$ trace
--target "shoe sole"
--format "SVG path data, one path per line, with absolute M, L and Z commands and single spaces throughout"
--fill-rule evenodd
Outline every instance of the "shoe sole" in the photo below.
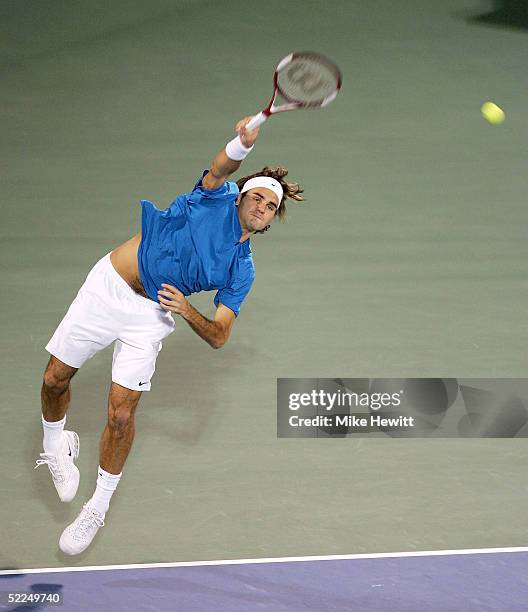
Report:
M 61 496 L 59 492 L 57 491 L 60 501 L 64 503 L 70 503 L 75 497 L 77 493 L 79 485 L 80 479 L 80 473 L 76 465 L 72 465 L 72 477 L 75 483 L 75 487 L 71 490 L 74 491 L 68 496 Z
M 78 435 L 76 432 L 64 430 L 71 453 L 72 459 L 75 460 L 79 457 L 80 444 Z M 64 503 L 70 503 L 75 497 L 78 490 L 80 479 L 80 473 L 76 465 L 73 463 L 72 467 L 73 477 L 75 484 L 73 491 L 73 493 L 66 497 L 62 496 L 58 493 L 60 501 Z
M 67 438 L 69 447 L 72 452 L 72 456 L 74 460 L 78 458 L 79 454 L 80 446 L 79 438 L 77 433 L 72 431 L 65 431 L 64 432 Z

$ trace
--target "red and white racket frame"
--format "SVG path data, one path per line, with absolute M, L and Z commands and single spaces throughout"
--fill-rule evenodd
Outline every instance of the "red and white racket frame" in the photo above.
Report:
M 246 126 L 248 130 L 255 129 L 264 123 L 272 114 L 304 108 L 324 107 L 334 100 L 337 96 L 341 87 L 342 77 L 340 72 L 335 64 L 323 56 L 310 52 L 302 52 L 298 53 L 292 53 L 282 59 L 276 68 L 273 79 L 274 87 L 274 91 L 268 106 L 250 120 Z M 278 74 L 288 64 L 299 57 L 309 55 L 316 56 L 330 65 L 336 71 L 337 77 L 336 89 L 328 96 L 319 102 L 311 103 L 305 103 L 294 101 L 289 98 L 279 89 L 278 82 Z M 274 105 L 278 92 L 287 101 L 287 104 L 283 104 L 279 106 Z

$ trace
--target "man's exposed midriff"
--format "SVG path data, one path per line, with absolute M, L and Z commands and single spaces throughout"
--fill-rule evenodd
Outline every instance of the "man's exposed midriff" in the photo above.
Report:
M 110 258 L 113 266 L 119 274 L 135 292 L 143 297 L 148 298 L 140 279 L 137 259 L 139 246 L 141 241 L 141 233 L 139 233 L 119 246 L 111 252 Z

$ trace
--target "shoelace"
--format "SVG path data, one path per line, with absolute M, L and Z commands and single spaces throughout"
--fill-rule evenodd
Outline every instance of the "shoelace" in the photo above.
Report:
M 101 527 L 104 526 L 104 521 L 101 516 L 85 506 L 83 506 L 83 512 L 84 516 L 82 516 L 77 527 L 78 534 L 82 537 L 86 536 L 88 531 L 95 526 Z
M 49 454 L 43 453 L 39 456 L 43 459 L 36 460 L 36 464 L 34 468 L 35 469 L 45 464 L 48 465 L 54 479 L 60 482 L 64 481 L 64 475 L 59 468 L 57 462 L 55 454 Z

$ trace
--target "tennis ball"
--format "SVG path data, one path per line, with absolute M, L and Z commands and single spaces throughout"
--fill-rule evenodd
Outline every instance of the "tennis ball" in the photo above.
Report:
M 487 101 L 482 105 L 481 110 L 482 115 L 490 124 L 494 125 L 498 125 L 504 122 L 505 118 L 505 113 L 501 108 L 491 101 Z

